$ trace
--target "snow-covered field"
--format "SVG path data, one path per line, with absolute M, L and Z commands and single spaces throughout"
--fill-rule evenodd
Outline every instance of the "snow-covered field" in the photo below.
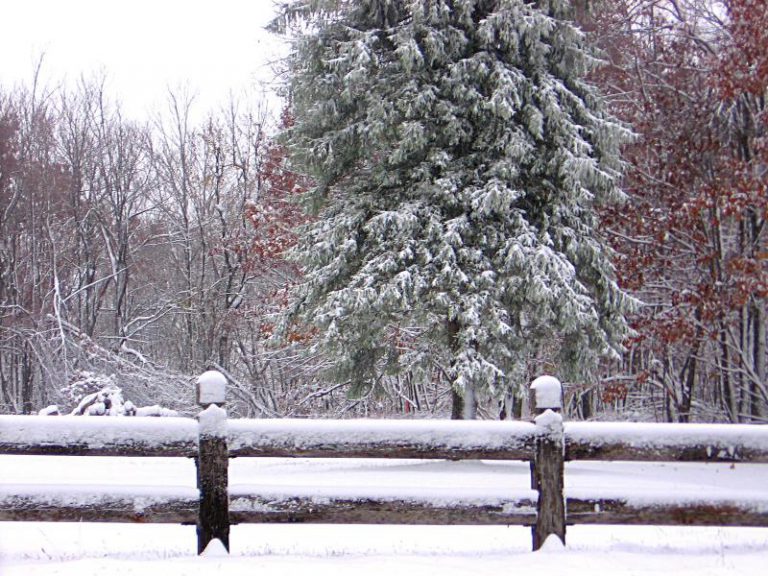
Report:
M 710 575 L 763 574 L 768 561 L 768 528 L 689 528 L 610 526 L 570 526 L 567 546 L 548 545 L 536 554 L 530 551 L 530 529 L 520 527 L 257 525 L 233 526 L 231 536 L 232 555 L 197 557 L 195 527 L 168 525 L 33 523 L 0 523 L 0 576 L 15 576 L 108 574 L 113 575 L 196 575 L 208 574 L 247 575 L 332 574 L 339 576 L 491 574 L 524 573 L 583 575 Z M 465 493 L 525 489 L 529 484 L 528 464 L 513 462 L 476 462 L 272 459 L 234 459 L 230 471 L 231 487 L 316 487 L 320 489 L 362 487 L 384 491 L 455 487 Z M 565 488 L 572 492 L 603 490 L 615 493 L 664 494 L 668 497 L 751 495 L 768 497 L 768 465 L 604 463 L 568 463 Z M 194 488 L 194 463 L 185 459 L 0 456 L 0 488 L 13 484 L 62 487 L 76 483 L 102 487 L 151 486 Z

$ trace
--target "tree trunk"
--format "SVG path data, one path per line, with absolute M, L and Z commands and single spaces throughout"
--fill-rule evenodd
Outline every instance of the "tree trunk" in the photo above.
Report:
M 33 383 L 34 377 L 32 361 L 28 342 L 24 342 L 22 346 L 22 363 L 21 367 L 22 377 L 22 413 L 26 415 L 31 415 L 33 406 Z
M 593 415 L 593 396 L 594 394 L 592 389 L 587 389 L 581 394 L 579 398 L 581 411 L 581 417 L 585 420 L 589 420 Z
M 738 363 L 736 374 L 736 380 L 738 384 L 739 398 L 737 416 L 740 422 L 746 421 L 747 415 L 751 412 L 750 379 L 747 373 L 749 368 L 747 362 L 750 355 L 749 350 L 751 344 L 750 340 L 750 324 L 751 320 L 748 305 L 745 304 L 740 310 L 739 323 Z
M 765 409 L 767 401 L 765 393 L 766 379 L 766 326 L 765 309 L 764 302 L 756 300 L 753 305 L 753 347 L 752 345 L 754 373 L 756 381 L 753 380 L 751 387 L 752 395 L 752 409 L 751 413 L 753 421 L 761 421 L 765 413 Z
M 446 323 L 446 329 L 449 342 L 449 347 L 451 354 L 451 366 L 450 379 L 452 407 L 451 410 L 451 419 L 456 420 L 464 419 L 465 415 L 465 391 L 456 389 L 454 385 L 455 373 L 455 360 L 458 355 L 460 348 L 459 338 L 460 326 L 456 320 L 449 320 Z
M 468 420 L 473 420 L 477 418 L 477 399 L 474 387 L 465 387 L 464 394 L 463 419 Z
M 699 340 L 691 351 L 681 374 L 681 381 L 682 389 L 680 405 L 678 407 L 678 421 L 682 423 L 686 423 L 690 422 L 693 397 L 697 374 L 698 362 L 698 357 L 701 345 Z
M 720 331 L 720 364 L 719 371 L 721 382 L 723 408 L 725 409 L 728 418 L 731 423 L 738 423 L 737 403 L 730 375 L 730 353 L 727 342 L 727 331 L 724 325 Z
M 451 419 L 456 420 L 460 420 L 464 418 L 464 399 L 463 395 L 453 388 L 451 390 L 452 406 L 451 415 Z
M 499 417 L 500 420 L 518 420 L 522 419 L 523 403 L 523 399 L 515 394 L 507 393 L 505 396 L 501 406 Z

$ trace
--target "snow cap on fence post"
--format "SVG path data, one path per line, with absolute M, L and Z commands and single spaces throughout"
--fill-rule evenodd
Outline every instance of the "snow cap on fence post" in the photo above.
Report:
M 209 370 L 200 375 L 197 380 L 197 402 L 200 406 L 205 407 L 214 404 L 221 407 L 225 404 L 226 392 L 226 378 L 221 372 L 214 370 Z
M 533 392 L 534 414 L 540 414 L 549 409 L 558 412 L 562 409 L 562 386 L 559 380 L 554 377 L 545 375 L 537 378 L 533 381 L 530 387 Z

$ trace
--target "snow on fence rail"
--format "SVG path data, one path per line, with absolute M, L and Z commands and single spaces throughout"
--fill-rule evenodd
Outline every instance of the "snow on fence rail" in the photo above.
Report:
M 0 454 L 192 457 L 197 461 L 197 489 L 162 487 L 103 488 L 88 486 L 54 489 L 0 484 L 0 520 L 43 521 L 163 522 L 197 525 L 199 552 L 215 537 L 229 547 L 229 525 L 234 523 L 271 522 L 531 525 L 535 550 L 553 533 L 565 541 L 566 524 L 674 524 L 768 526 L 768 498 L 726 499 L 693 495 L 682 500 L 564 489 L 564 460 L 703 461 L 768 462 L 768 427 L 737 425 L 563 423 L 560 414 L 561 385 L 552 377 L 542 377 L 533 382 L 538 416 L 533 422 L 262 420 L 227 420 L 224 409 L 225 379 L 220 373 L 206 372 L 198 381 L 198 399 L 204 409 L 197 419 L 111 418 L 0 416 Z M 229 457 L 280 457 L 385 458 L 519 460 L 531 462 L 532 490 L 508 490 L 503 498 L 431 489 L 411 494 L 375 492 L 280 488 L 252 490 L 228 486 Z

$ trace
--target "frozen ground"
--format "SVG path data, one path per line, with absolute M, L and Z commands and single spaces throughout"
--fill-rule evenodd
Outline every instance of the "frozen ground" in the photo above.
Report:
M 530 552 L 530 530 L 519 527 L 253 525 L 233 526 L 231 535 L 232 555 L 196 557 L 195 527 L 157 525 L 35 523 L 0 523 L 0 576 L 77 575 L 95 574 L 124 575 L 280 575 L 303 574 L 340 576 L 494 574 L 511 573 L 553 575 L 708 575 L 763 574 L 768 560 L 768 528 L 677 528 L 616 526 L 602 527 L 570 526 L 567 547 L 550 546 L 536 553 Z M 322 489 L 363 487 L 385 491 L 431 488 L 483 493 L 526 488 L 529 481 L 526 463 L 273 459 L 234 459 L 230 479 L 232 487 L 317 487 Z M 566 472 L 566 489 L 572 493 L 595 492 L 655 495 L 678 499 L 736 495 L 768 499 L 768 465 L 687 464 L 570 463 Z M 88 484 L 104 489 L 130 486 L 195 487 L 193 462 L 184 459 L 40 457 L 2 456 L 0 460 L 0 489 L 11 484 L 60 489 L 73 484 Z

